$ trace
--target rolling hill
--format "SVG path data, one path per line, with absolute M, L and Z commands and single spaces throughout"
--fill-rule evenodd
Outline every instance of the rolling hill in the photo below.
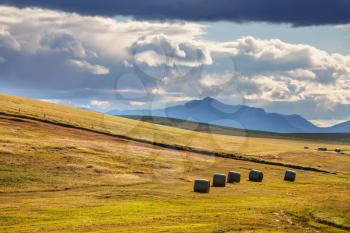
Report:
M 350 121 L 346 121 L 348 122 L 344 122 L 333 126 L 328 128 L 328 129 L 325 130 L 328 132 L 341 132 L 346 133 L 350 132 Z
M 290 139 L 299 139 L 322 140 L 330 142 L 334 141 L 348 143 L 350 142 L 350 133 L 279 133 L 259 131 L 249 130 L 240 129 L 205 123 L 196 122 L 172 118 L 151 116 L 126 115 L 122 117 L 139 120 L 156 124 L 174 127 L 188 130 L 208 133 L 212 134 L 225 135 L 237 136 L 252 137 L 267 138 Z
M 195 100 L 188 102 L 183 105 L 172 106 L 164 109 L 148 110 L 110 111 L 109 114 L 118 115 L 156 116 L 161 117 L 173 118 L 217 125 L 234 128 L 250 130 L 283 133 L 350 133 L 350 122 L 346 122 L 333 127 L 325 128 L 321 128 L 314 125 L 299 115 L 285 115 L 274 113 L 267 113 L 263 108 L 257 108 L 241 105 L 228 105 L 209 97 L 199 100 Z
M 54 124 L 62 126 L 96 132 L 142 142 L 150 144 L 167 147 L 171 147 L 184 150 L 198 150 L 210 153 L 225 153 L 250 159 L 267 160 L 277 162 L 314 166 L 314 161 L 318 161 L 318 156 L 312 153 L 319 147 L 325 147 L 330 149 L 341 148 L 347 153 L 350 151 L 350 145 L 345 141 L 335 139 L 333 140 L 326 140 L 312 139 L 308 140 L 291 138 L 279 137 L 272 138 L 246 134 L 242 131 L 244 135 L 223 135 L 165 126 L 122 117 L 112 116 L 56 104 L 7 95 L 0 94 L 0 114 L 26 118 Z M 304 160 L 301 164 L 297 159 L 291 160 L 284 152 L 290 152 L 305 153 L 304 146 L 306 145 L 312 149 L 308 152 L 310 161 L 305 164 Z M 330 158 L 333 162 L 337 162 L 331 155 Z M 327 170 L 327 164 L 324 168 Z
M 0 232 L 185 232 L 281 232 L 347 232 L 350 228 L 350 157 L 348 153 L 318 152 L 316 146 L 349 149 L 349 143 L 320 140 L 309 140 L 248 135 L 219 135 L 160 125 L 132 119 L 110 116 L 54 104 L 6 95 L 0 95 Z M 210 195 L 193 194 L 193 182 L 195 178 L 211 179 L 214 172 L 226 173 L 231 170 L 236 170 L 242 173 L 242 180 L 240 184 L 229 185 L 225 188 L 211 188 Z M 260 183 L 247 182 L 247 173 L 253 168 L 264 171 L 264 181 Z M 297 165 L 297 182 L 291 183 L 282 181 L 284 171 L 293 165 Z M 243 156 L 222 158 L 223 153 Z M 309 145 L 311 150 L 304 150 L 304 145 Z

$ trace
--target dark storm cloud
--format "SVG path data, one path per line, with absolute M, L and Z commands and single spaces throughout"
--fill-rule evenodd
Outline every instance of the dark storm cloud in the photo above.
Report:
M 159 20 L 175 19 L 195 21 L 211 21 L 224 20 L 237 22 L 258 21 L 276 23 L 290 23 L 296 26 L 333 24 L 342 24 L 350 22 L 350 1 L 346 0 L 210 0 L 130 0 L 126 1 L 122 0 L 52 0 L 48 1 L 38 0 L 0 0 L 0 4 L 6 4 L 21 7 L 34 6 L 46 8 L 56 9 L 83 14 L 94 15 L 103 15 L 110 16 L 119 15 L 132 16 L 138 19 L 154 19 Z

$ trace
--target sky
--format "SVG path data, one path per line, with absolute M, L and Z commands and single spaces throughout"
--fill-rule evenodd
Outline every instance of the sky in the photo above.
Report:
M 350 119 L 350 13 L 350 2 L 345 0 L 306 1 L 292 0 L 220 0 L 216 1 L 200 0 L 150 0 L 146 1 L 68 0 L 0 0 L 0 92 L 44 100 L 102 112 L 107 112 L 114 109 L 131 109 L 162 108 L 209 96 L 228 104 L 241 104 L 263 108 L 267 111 L 285 114 L 299 114 L 319 125 L 326 126 Z

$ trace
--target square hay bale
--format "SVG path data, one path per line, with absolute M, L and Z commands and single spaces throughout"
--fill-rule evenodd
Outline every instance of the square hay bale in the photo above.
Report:
M 250 171 L 249 176 L 249 181 L 258 182 L 262 182 L 263 178 L 263 172 L 262 172 L 258 170 L 254 170 L 254 169 Z
M 240 183 L 241 178 L 241 174 L 238 172 L 234 171 L 230 171 L 228 174 L 227 181 L 229 183 Z
M 203 193 L 209 193 L 210 189 L 210 181 L 209 181 L 205 179 L 196 179 L 194 183 L 194 192 Z
M 287 181 L 294 182 L 296 178 L 296 172 L 291 170 L 287 170 L 285 173 L 284 180 Z
M 225 187 L 226 183 L 226 175 L 217 173 L 215 175 L 214 173 L 213 180 L 213 187 Z
M 328 149 L 323 147 L 321 147 L 317 149 L 319 150 L 317 151 L 328 151 Z

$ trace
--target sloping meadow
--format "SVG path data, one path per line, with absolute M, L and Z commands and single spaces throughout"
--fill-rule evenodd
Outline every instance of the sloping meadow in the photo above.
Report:
M 298 170 L 296 182 L 292 183 L 283 181 L 285 167 L 222 158 L 181 151 L 173 150 L 78 129 L 74 129 L 38 121 L 8 116 L 0 116 L 0 232 L 228 232 L 243 231 L 266 232 L 270 231 L 283 232 L 345 232 L 349 225 L 350 213 L 350 177 L 346 174 L 330 174 L 317 172 Z M 232 170 L 238 170 L 242 175 L 241 184 L 228 184 L 223 188 L 212 187 L 209 194 L 198 194 L 193 192 L 193 183 L 196 178 L 212 179 L 214 173 L 227 173 Z M 264 179 L 262 183 L 248 182 L 248 174 L 251 168 L 264 171 Z

